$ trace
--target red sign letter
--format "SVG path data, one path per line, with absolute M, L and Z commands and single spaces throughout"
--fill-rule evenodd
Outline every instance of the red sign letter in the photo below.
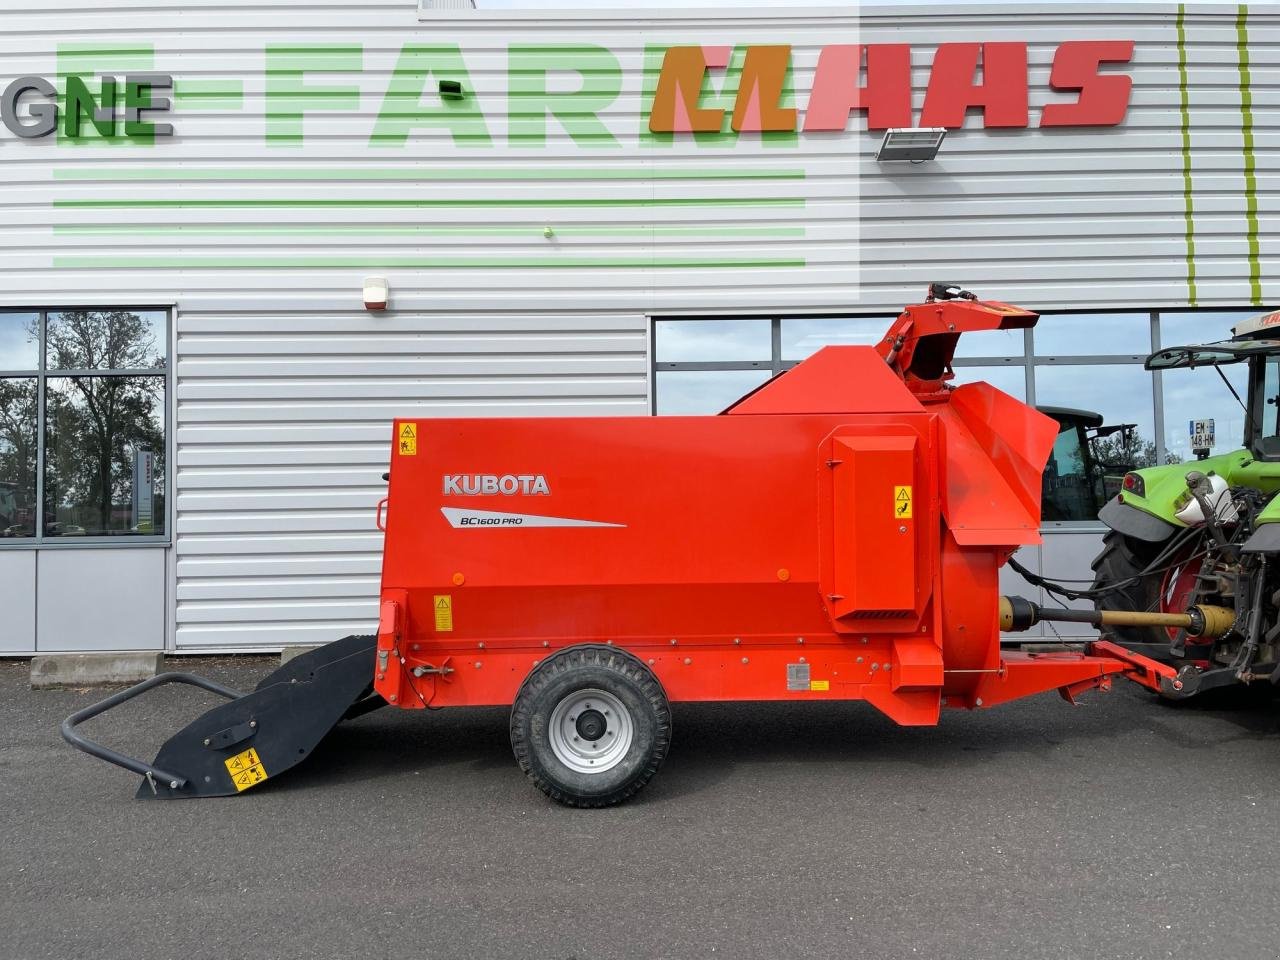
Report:
M 910 47 L 906 44 L 877 44 L 866 46 L 867 82 L 865 87 L 857 86 L 863 49 L 863 45 L 832 45 L 824 47 L 820 54 L 804 124 L 804 131 L 842 131 L 846 129 L 850 112 L 855 109 L 866 109 L 868 130 L 880 130 L 892 127 L 908 127 L 912 126 Z
M 1051 87 L 1056 90 L 1079 90 L 1079 95 L 1075 103 L 1051 103 L 1044 107 L 1040 123 L 1041 127 L 1094 125 L 1105 126 L 1120 124 L 1126 114 L 1132 86 L 1132 77 L 1123 74 L 1105 75 L 1099 73 L 1100 64 L 1130 62 L 1134 49 L 1134 41 L 1068 41 L 1060 45 L 1055 54 L 1050 79 Z
M 920 122 L 921 126 L 959 128 L 963 126 L 967 107 L 982 107 L 984 114 L 983 127 L 1027 127 L 1028 120 L 1027 44 L 1020 42 L 995 42 L 991 43 L 947 43 L 939 45 L 933 64 Z M 982 56 L 983 78 L 981 85 L 973 84 L 980 51 Z

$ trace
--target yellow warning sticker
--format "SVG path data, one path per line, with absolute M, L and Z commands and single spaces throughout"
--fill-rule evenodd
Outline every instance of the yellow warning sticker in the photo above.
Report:
M 227 759 L 224 762 L 238 793 L 268 779 L 268 775 L 255 749 L 251 748 L 243 752 Z
M 398 454 L 406 456 L 415 456 L 417 451 L 417 436 L 416 423 L 407 423 L 402 425 L 398 435 Z
M 434 595 L 435 628 L 436 632 L 451 632 L 453 628 L 453 619 L 451 595 Z
M 830 687 L 830 680 L 811 680 L 809 687 L 810 691 L 829 691 Z
M 912 517 L 912 486 L 894 486 L 894 514 L 896 518 L 907 519 Z

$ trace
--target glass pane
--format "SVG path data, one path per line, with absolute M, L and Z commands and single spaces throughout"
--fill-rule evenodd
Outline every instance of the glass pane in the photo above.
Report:
M 36 379 L 0 379 L 0 538 L 32 537 L 35 533 L 37 458 L 37 424 L 38 396 Z
M 1103 497 L 1103 478 L 1089 454 L 1086 439 L 1090 432 L 1087 419 L 1075 418 L 1059 413 L 1060 430 L 1042 476 L 1042 519 L 1046 521 L 1083 521 L 1094 520 L 1105 501 Z
M 1190 443 L 1190 425 L 1193 420 L 1211 418 L 1214 422 L 1215 444 L 1212 453 L 1223 453 L 1243 447 L 1245 431 L 1245 412 L 1213 368 L 1166 370 L 1161 373 L 1164 406 L 1165 450 L 1173 463 L 1194 459 Z M 1248 367 L 1245 363 L 1218 367 L 1243 400 L 1248 401 Z
M 35 371 L 39 369 L 39 315 L 35 313 L 0 312 L 0 370 L 19 371 Z
M 782 359 L 788 361 L 804 360 L 823 346 L 832 345 L 874 345 L 882 338 L 894 321 L 894 316 L 868 318 L 805 318 L 783 319 L 781 325 Z
M 1156 461 L 1152 375 L 1137 364 L 1113 364 L 1109 365 L 1057 365 L 1036 367 L 1036 400 L 1038 408 L 1052 407 L 1060 409 L 1047 412 L 1061 421 L 1074 417 L 1088 419 L 1090 414 L 1100 414 L 1103 420 L 1101 427 L 1087 427 L 1087 456 L 1093 461 L 1088 470 L 1094 478 L 1093 483 L 1099 507 L 1118 491 L 1125 472 L 1135 468 L 1154 465 Z M 1055 519 L 1046 512 L 1045 520 Z
M 118 536 L 163 534 L 165 528 L 164 439 L 165 380 L 162 376 L 88 376 L 49 378 L 46 387 L 45 536 Z
M 657 413 L 671 415 L 712 414 L 718 413 L 749 392 L 768 380 L 771 374 L 768 370 L 728 371 L 659 371 L 656 376 Z
M 1144 359 L 1151 353 L 1150 318 L 1149 313 L 1115 313 L 1111 314 L 1086 314 L 1042 316 L 1033 331 L 1035 353 L 1039 356 L 1124 355 L 1135 356 Z
M 771 321 L 767 319 L 701 319 L 697 320 L 657 320 L 655 326 L 655 351 L 658 362 L 772 361 Z
M 955 368 L 955 377 L 952 384 L 957 386 L 966 383 L 983 381 L 1012 396 L 1025 402 L 1026 396 L 1025 366 L 1021 363 L 1004 366 L 960 366 Z
M 151 369 L 164 367 L 167 353 L 167 335 L 166 314 L 162 311 L 145 312 L 73 310 L 49 313 L 47 318 L 46 347 L 47 366 L 49 370 L 96 369 Z
M 1023 357 L 1025 353 L 1025 341 L 1024 330 L 1003 330 L 963 333 L 959 338 L 954 356 L 959 358 L 988 357 Z
M 1261 397 L 1255 401 L 1254 416 L 1258 418 L 1257 451 L 1265 457 L 1272 458 L 1280 455 L 1280 358 L 1272 356 L 1267 358 L 1265 363 Z
M 1259 315 L 1264 311 L 1257 308 L 1234 310 L 1211 310 L 1168 312 L 1161 312 L 1159 316 L 1160 343 L 1161 347 L 1194 345 L 1230 339 L 1232 335 L 1231 327 L 1242 320 Z M 1221 381 L 1215 378 L 1221 387 Z

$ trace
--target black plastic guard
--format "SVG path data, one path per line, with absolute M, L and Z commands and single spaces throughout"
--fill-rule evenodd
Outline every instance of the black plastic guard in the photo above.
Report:
M 349 636 L 292 659 L 263 679 L 253 693 L 211 709 L 168 740 L 159 751 L 154 765 L 186 777 L 187 784 L 177 789 L 144 778 L 136 795 L 140 799 L 165 799 L 234 795 L 276 776 L 301 762 L 339 721 L 356 707 L 377 698 L 372 689 L 376 648 L 375 636 Z
M 1259 524 L 1242 548 L 1243 552 L 1250 553 L 1269 553 L 1280 552 L 1280 523 L 1272 522 Z
M 1118 498 L 1113 498 L 1102 509 L 1099 514 L 1099 520 L 1111 528 L 1125 535 L 1139 540 L 1156 543 L 1169 539 L 1179 528 L 1162 519 L 1147 513 L 1135 507 L 1119 502 Z

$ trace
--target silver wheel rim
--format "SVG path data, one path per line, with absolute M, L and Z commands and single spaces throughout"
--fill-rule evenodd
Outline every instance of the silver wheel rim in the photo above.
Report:
M 585 774 L 601 774 L 617 766 L 627 754 L 634 739 L 634 724 L 629 711 L 615 695 L 599 689 L 583 689 L 568 694 L 557 703 L 551 714 L 548 731 L 551 750 L 559 761 L 574 772 Z M 602 726 L 598 736 L 591 736 Z

